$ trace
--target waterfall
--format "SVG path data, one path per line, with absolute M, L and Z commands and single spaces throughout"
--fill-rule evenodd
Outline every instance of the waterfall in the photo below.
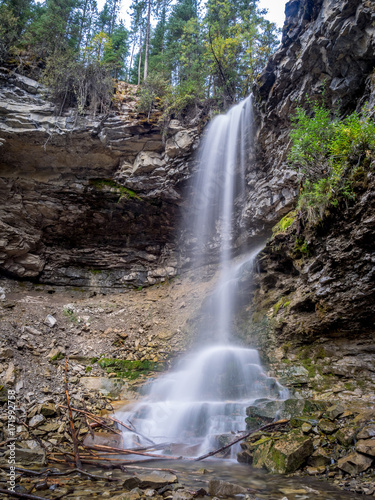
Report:
M 203 328 L 211 330 L 209 345 L 195 350 L 182 359 L 176 369 L 151 383 L 146 397 L 141 401 L 117 413 L 117 417 L 126 423 L 131 422 L 139 433 L 158 443 L 172 443 L 177 455 L 196 456 L 216 447 L 234 432 L 245 428 L 246 408 L 258 398 L 280 398 L 282 389 L 275 379 L 269 377 L 263 372 L 257 350 L 237 346 L 234 342 L 232 326 L 237 286 L 244 271 L 252 266 L 259 249 L 234 258 L 233 251 L 238 234 L 236 223 L 236 205 L 245 199 L 245 170 L 248 165 L 249 149 L 252 139 L 252 110 L 251 97 L 230 109 L 226 115 L 217 116 L 210 125 L 200 150 L 198 170 L 193 180 L 192 214 L 188 217 L 195 249 L 194 266 L 198 269 L 212 258 L 217 259 L 219 278 L 205 311 L 210 320 Z M 134 447 L 134 434 L 124 432 L 124 448 Z M 147 441 L 138 436 L 138 444 L 148 446 Z

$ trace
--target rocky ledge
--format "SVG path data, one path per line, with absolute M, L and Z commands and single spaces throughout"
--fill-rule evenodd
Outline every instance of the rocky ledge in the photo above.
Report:
M 118 84 L 115 110 L 105 116 L 79 115 L 73 108 L 62 113 L 48 99 L 48 90 L 29 78 L 0 71 L 0 196 L 1 200 L 0 213 L 0 270 L 13 278 L 31 279 L 60 285 L 118 287 L 155 283 L 177 274 L 177 257 L 173 242 L 176 229 L 179 225 L 179 207 L 184 180 L 190 175 L 191 165 L 188 160 L 197 146 L 199 137 L 196 119 L 186 126 L 172 119 L 164 132 L 158 124 L 159 111 L 154 109 L 149 119 L 136 111 L 137 99 L 135 86 Z

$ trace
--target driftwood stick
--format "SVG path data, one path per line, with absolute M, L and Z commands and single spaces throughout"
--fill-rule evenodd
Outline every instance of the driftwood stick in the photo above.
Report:
M 133 449 L 124 449 L 102 445 L 85 445 L 85 448 L 94 449 L 92 450 L 101 451 L 113 451 L 117 452 L 120 454 L 125 454 L 138 455 L 150 457 L 155 458 L 160 458 L 175 459 L 175 460 L 184 458 L 181 456 L 177 457 L 161 455 L 158 455 L 142 451 L 138 451 Z
M 78 446 L 77 438 L 75 430 L 72 412 L 72 409 L 70 403 L 70 399 L 68 390 L 67 373 L 67 357 L 65 357 L 65 382 L 66 396 L 67 404 L 69 411 L 70 428 L 73 442 L 74 453 L 75 457 L 75 464 L 77 469 L 81 469 L 82 465 L 80 460 Z
M 206 454 L 199 457 L 195 459 L 195 461 L 199 461 L 209 457 L 215 455 L 224 450 L 245 439 L 251 435 L 256 433 L 257 432 L 272 428 L 278 425 L 283 425 L 289 422 L 289 419 L 285 419 L 283 420 L 278 420 L 278 421 L 267 424 L 255 430 L 243 435 L 230 443 L 218 449 Z
M 77 409 L 72 407 L 71 409 L 76 412 L 84 414 L 85 416 L 86 417 L 94 421 L 97 425 L 105 428 L 111 432 L 117 434 L 121 435 L 121 432 L 116 429 L 113 429 L 108 426 L 99 418 L 93 414 L 85 410 Z M 64 408 L 69 408 L 65 405 L 58 405 L 59 407 Z
M 65 476 L 70 475 L 75 473 L 79 473 L 90 478 L 95 479 L 103 479 L 107 481 L 119 481 L 120 479 L 107 478 L 107 477 L 95 475 L 87 472 L 81 469 L 77 469 L 77 468 L 62 472 L 54 472 L 49 469 L 39 472 L 31 470 L 16 467 L 13 469 L 17 471 L 26 475 L 35 476 L 42 476 L 48 474 L 49 477 Z M 0 468 L 9 469 L 11 467 L 6 466 L 1 466 Z
M 25 493 L 14 492 L 6 489 L 0 489 L 0 493 L 6 494 L 12 497 L 21 498 L 21 499 L 38 500 L 46 500 L 46 498 L 45 497 L 41 497 Z
M 128 426 L 114 417 L 108 416 L 107 418 L 117 423 L 125 428 L 131 432 L 135 433 L 149 442 L 153 445 L 155 445 L 155 442 L 151 440 L 151 439 L 137 431 L 135 428 L 132 428 Z

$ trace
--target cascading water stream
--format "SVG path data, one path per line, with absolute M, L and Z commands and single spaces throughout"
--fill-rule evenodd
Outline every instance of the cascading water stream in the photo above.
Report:
M 282 387 L 263 372 L 257 350 L 235 346 L 232 337 L 232 327 L 237 285 L 245 268 L 251 267 L 259 249 L 233 260 L 232 252 L 237 236 L 235 217 L 236 204 L 244 199 L 245 177 L 249 147 L 252 139 L 252 112 L 251 97 L 229 110 L 227 114 L 216 117 L 210 125 L 202 145 L 198 171 L 194 179 L 192 209 L 196 215 L 191 217 L 193 240 L 195 245 L 194 266 L 198 268 L 215 255 L 219 258 L 219 278 L 206 310 L 211 322 L 204 329 L 210 328 L 211 344 L 187 355 L 180 363 L 177 369 L 151 383 L 148 394 L 143 400 L 117 413 L 117 417 L 125 423 L 131 422 L 139 433 L 150 438 L 156 443 L 168 443 L 170 452 L 186 456 L 197 456 L 215 447 L 233 432 L 244 429 L 246 408 L 258 398 L 266 397 L 276 399 L 281 397 Z M 123 436 L 125 449 L 134 447 L 134 434 L 125 432 Z M 146 440 L 138 436 L 138 445 L 149 445 Z

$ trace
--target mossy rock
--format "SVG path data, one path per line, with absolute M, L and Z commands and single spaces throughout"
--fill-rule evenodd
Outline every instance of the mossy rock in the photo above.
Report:
M 256 468 L 265 468 L 270 472 L 284 474 L 293 473 L 301 467 L 312 454 L 314 450 L 313 446 L 313 442 L 311 438 L 301 435 L 295 432 L 291 432 L 277 440 L 269 439 L 264 442 L 260 442 L 254 451 L 253 456 L 253 466 Z

